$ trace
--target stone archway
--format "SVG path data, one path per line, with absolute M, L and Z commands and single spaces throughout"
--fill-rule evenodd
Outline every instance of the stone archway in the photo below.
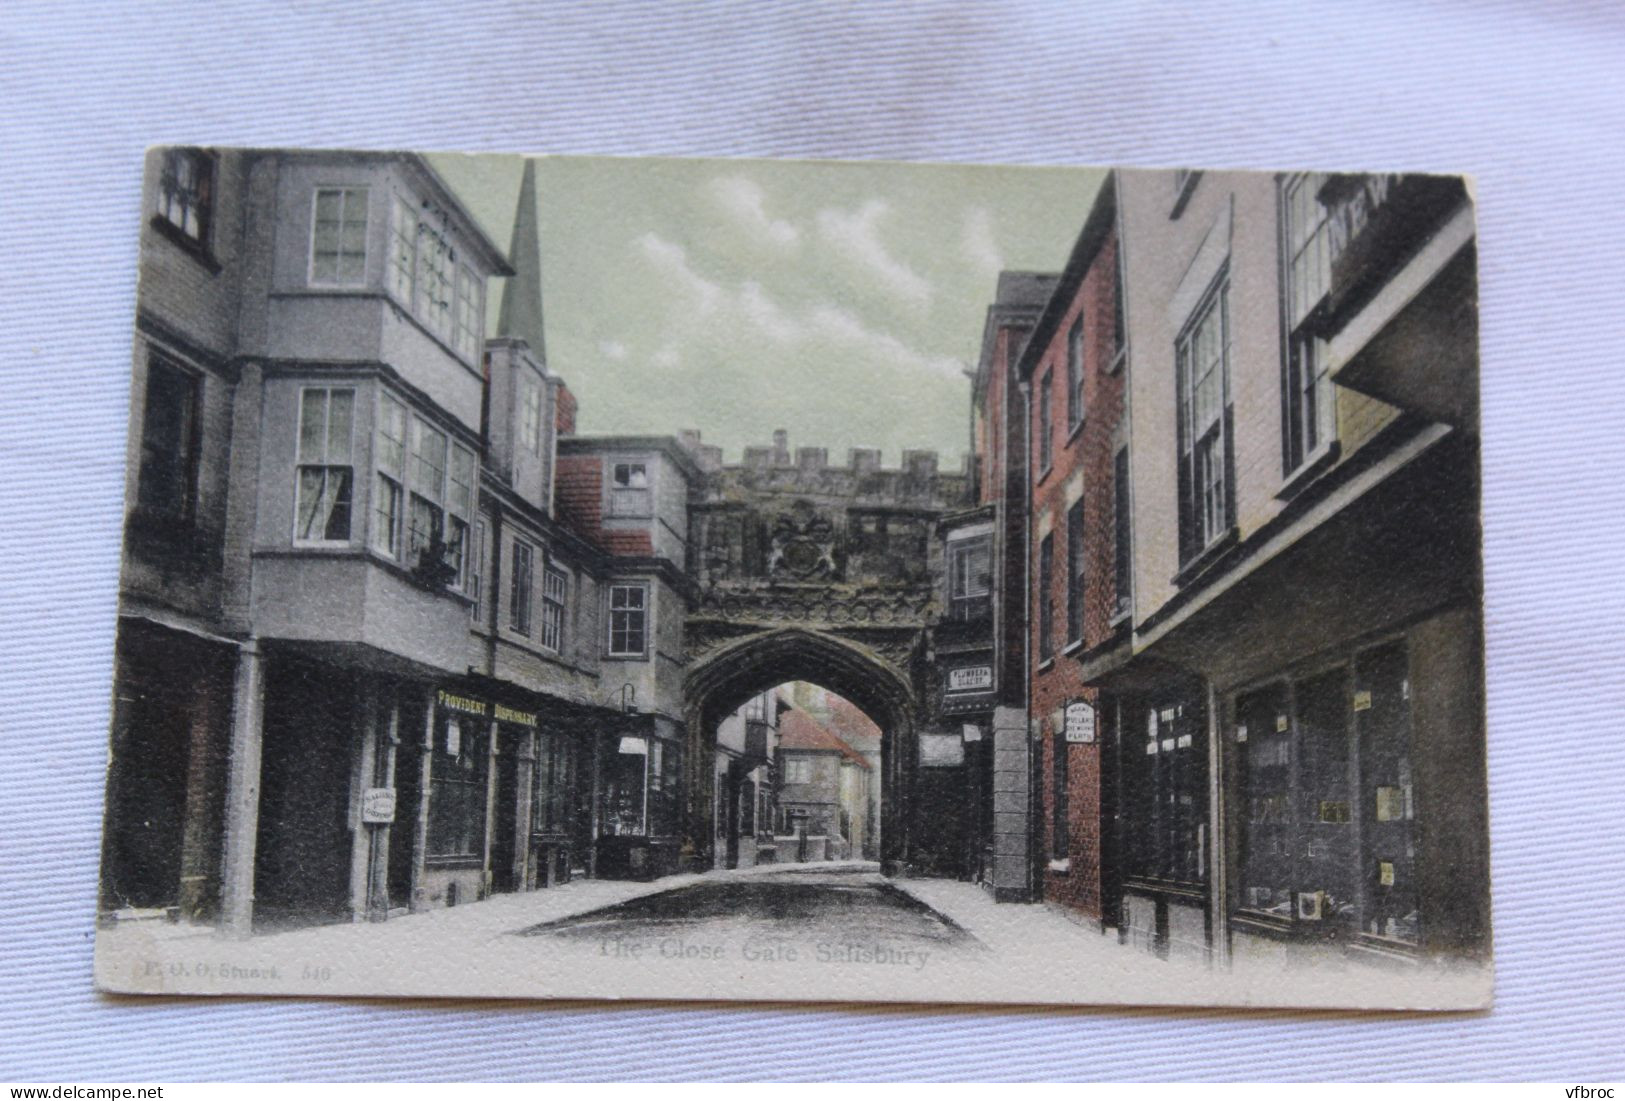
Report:
M 882 729 L 881 802 L 881 855 L 883 871 L 889 875 L 901 874 L 907 867 L 910 849 L 908 832 L 911 770 L 905 766 L 913 759 L 918 698 L 906 671 L 878 651 L 834 634 L 798 627 L 763 630 L 738 637 L 715 649 L 690 668 L 685 679 L 685 714 L 687 730 L 687 844 L 698 867 L 710 867 L 715 829 L 713 818 L 715 772 L 712 766 L 717 723 L 752 696 L 781 683 L 797 680 L 813 682 L 845 698 L 866 713 Z

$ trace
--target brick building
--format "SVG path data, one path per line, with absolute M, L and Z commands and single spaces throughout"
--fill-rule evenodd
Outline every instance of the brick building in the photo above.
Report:
M 1127 447 L 1123 372 L 1125 337 L 1120 306 L 1115 175 L 1107 175 L 1059 279 L 1020 357 L 1016 372 L 1031 394 L 1031 605 L 1028 615 L 1032 668 L 1029 698 L 1035 752 L 1039 753 L 1034 834 L 1041 848 L 1042 895 L 1101 922 L 1111 918 L 1102 880 L 1116 871 L 1111 831 L 1102 831 L 1111 784 L 1102 777 L 1112 758 L 1102 755 L 1100 692 L 1083 680 L 1080 662 L 1128 632 L 1128 584 L 1116 567 L 1121 557 L 1126 570 L 1125 524 Z

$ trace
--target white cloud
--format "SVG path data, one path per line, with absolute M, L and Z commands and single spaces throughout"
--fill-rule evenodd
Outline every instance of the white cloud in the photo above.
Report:
M 863 353 L 892 368 L 937 374 L 954 379 L 961 378 L 962 364 L 952 357 L 930 355 L 919 351 L 891 334 L 871 329 L 852 313 L 838 306 L 823 304 L 814 308 L 810 315 L 811 327 L 824 339 L 848 351 Z
M 880 199 L 869 199 L 855 211 L 828 209 L 820 211 L 817 218 L 820 235 L 833 247 L 850 261 L 877 278 L 881 286 L 901 300 L 913 306 L 923 307 L 929 304 L 933 291 L 931 284 L 906 264 L 893 257 L 880 239 L 878 225 L 890 211 L 889 203 Z
M 619 341 L 609 340 L 599 343 L 599 351 L 608 359 L 615 361 L 622 361 L 627 358 L 628 350 L 625 344 Z
M 659 368 L 668 369 L 675 368 L 681 361 L 681 357 L 674 346 L 667 344 L 660 349 L 649 359 L 652 365 Z
M 717 178 L 711 182 L 713 194 L 724 209 L 760 240 L 787 250 L 799 248 L 801 234 L 798 228 L 788 221 L 772 218 L 766 211 L 764 190 L 757 183 L 745 177 L 733 176 Z
M 699 275 L 689 264 L 686 250 L 680 245 L 650 232 L 644 234 L 635 242 L 652 265 L 673 279 L 696 300 L 695 304 L 701 314 L 712 314 L 721 303 L 723 292 L 719 285 Z
M 995 275 L 1004 268 L 1005 262 L 994 235 L 992 216 L 985 207 L 972 207 L 965 212 L 960 243 L 961 254 L 968 263 L 989 276 Z

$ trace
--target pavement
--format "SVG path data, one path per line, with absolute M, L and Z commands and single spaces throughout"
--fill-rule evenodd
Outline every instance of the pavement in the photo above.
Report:
M 112 992 L 294 995 L 809 1001 L 881 1001 L 1296 1006 L 1394 1005 L 1400 978 L 1372 969 L 1214 969 L 1201 960 L 1160 960 L 1048 905 L 997 903 L 979 885 L 938 879 L 885 879 L 874 862 L 775 865 L 672 876 L 651 882 L 586 880 L 373 923 L 326 925 L 233 939 L 207 928 L 137 921 L 99 930 L 95 954 L 98 986 Z M 1417 1005 L 1462 991 L 1427 985 L 1416 994 Z M 1484 987 L 1487 998 L 1488 972 L 1455 978 Z

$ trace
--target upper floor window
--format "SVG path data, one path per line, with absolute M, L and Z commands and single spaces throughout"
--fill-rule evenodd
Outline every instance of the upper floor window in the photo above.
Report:
M 1073 430 L 1083 421 L 1085 414 L 1084 375 L 1084 317 L 1080 314 L 1069 331 L 1067 342 L 1067 375 L 1068 427 Z
M 449 441 L 447 435 L 420 417 L 414 418 L 408 492 L 409 502 L 407 552 L 412 568 L 428 575 L 435 583 L 460 587 L 464 584 L 467 535 L 474 499 L 475 463 L 472 451 Z
M 1113 483 L 1114 537 L 1114 615 L 1126 612 L 1132 605 L 1132 563 L 1131 492 L 1129 478 L 1129 452 L 1127 446 L 1119 448 L 1114 458 Z
M 1038 589 L 1037 593 L 1038 607 L 1037 627 L 1038 633 L 1038 654 L 1040 661 L 1046 661 L 1054 657 L 1054 598 L 1053 593 L 1054 543 L 1053 534 L 1045 534 L 1040 542 L 1039 549 Z
M 380 399 L 375 455 L 377 471 L 373 500 L 373 516 L 372 543 L 374 549 L 392 558 L 401 558 L 401 524 L 404 511 L 406 472 L 407 411 L 403 403 L 385 394 Z
M 616 517 L 646 517 L 652 515 L 651 485 L 647 464 L 640 462 L 617 462 L 612 465 L 610 504 L 610 515 Z
M 540 640 L 543 646 L 558 652 L 562 647 L 563 627 L 568 578 L 566 572 L 548 565 L 544 571 L 544 584 Z
M 470 361 L 476 358 L 483 327 L 482 321 L 483 311 L 481 302 L 482 284 L 472 269 L 466 265 L 457 267 L 456 300 L 453 321 L 454 332 L 453 343 L 457 352 Z
M 310 388 L 302 390 L 297 460 L 297 484 L 294 539 L 298 542 L 346 542 L 350 539 L 353 490 L 352 442 L 354 389 Z
M 1228 531 L 1233 522 L 1233 468 L 1228 360 L 1229 349 L 1228 280 L 1224 275 L 1204 299 L 1177 340 L 1180 520 L 1180 560 L 1185 562 L 1205 550 Z
M 1039 388 L 1036 432 L 1038 445 L 1040 476 L 1051 468 L 1053 457 L 1052 406 L 1051 394 L 1052 372 L 1047 368 L 1041 378 Z
M 1335 435 L 1335 407 L 1325 342 L 1315 331 L 1315 321 L 1331 283 L 1332 242 L 1327 210 L 1318 197 L 1325 178 L 1320 174 L 1299 174 L 1283 181 L 1281 203 L 1286 270 L 1284 276 L 1287 334 L 1284 374 L 1283 432 L 1285 472 L 1291 473 L 1322 452 Z
M 142 443 L 136 505 L 148 514 L 183 523 L 192 518 L 195 497 L 199 446 L 197 418 L 199 379 L 155 354 L 148 361 L 142 434 Z
M 531 632 L 531 611 L 533 576 L 533 548 L 522 540 L 514 539 L 513 546 L 509 617 L 510 627 L 515 633 L 528 637 Z
M 471 620 L 475 623 L 483 623 L 484 595 L 483 586 L 486 546 L 486 525 L 484 520 L 476 520 L 472 531 L 468 562 L 469 581 L 467 591 L 473 602 L 471 609 Z
M 392 204 L 388 285 L 393 296 L 434 335 L 447 342 L 460 357 L 472 363 L 477 358 L 483 329 L 483 281 L 471 266 L 459 262 L 448 233 L 419 215 L 410 202 L 397 194 Z
M 339 286 L 359 286 L 365 283 L 368 192 L 366 187 L 323 187 L 315 191 L 310 273 L 310 282 L 314 285 Z
M 520 440 L 523 447 L 535 454 L 540 454 L 542 437 L 541 394 L 541 383 L 526 369 L 520 378 Z
M 746 705 L 746 716 L 747 720 L 765 721 L 768 717 L 768 707 L 770 694 L 763 693 L 751 698 Z
M 988 618 L 990 611 L 992 560 L 990 535 L 980 535 L 949 541 L 948 548 L 950 587 L 949 594 L 950 619 L 962 622 L 971 622 Z
M 625 656 L 642 657 L 646 654 L 648 627 L 648 587 L 643 584 L 612 585 L 610 591 L 608 648 L 610 656 Z
M 214 157 L 199 148 L 172 148 L 163 152 L 158 187 L 156 217 L 191 242 L 204 247 L 208 243 L 213 211 Z
M 812 782 L 813 778 L 812 762 L 805 758 L 797 757 L 789 759 L 785 762 L 784 783 L 789 784 L 807 784 Z
M 1070 506 L 1067 515 L 1067 638 L 1069 643 L 1079 642 L 1084 638 L 1085 553 L 1084 503 L 1081 498 Z

